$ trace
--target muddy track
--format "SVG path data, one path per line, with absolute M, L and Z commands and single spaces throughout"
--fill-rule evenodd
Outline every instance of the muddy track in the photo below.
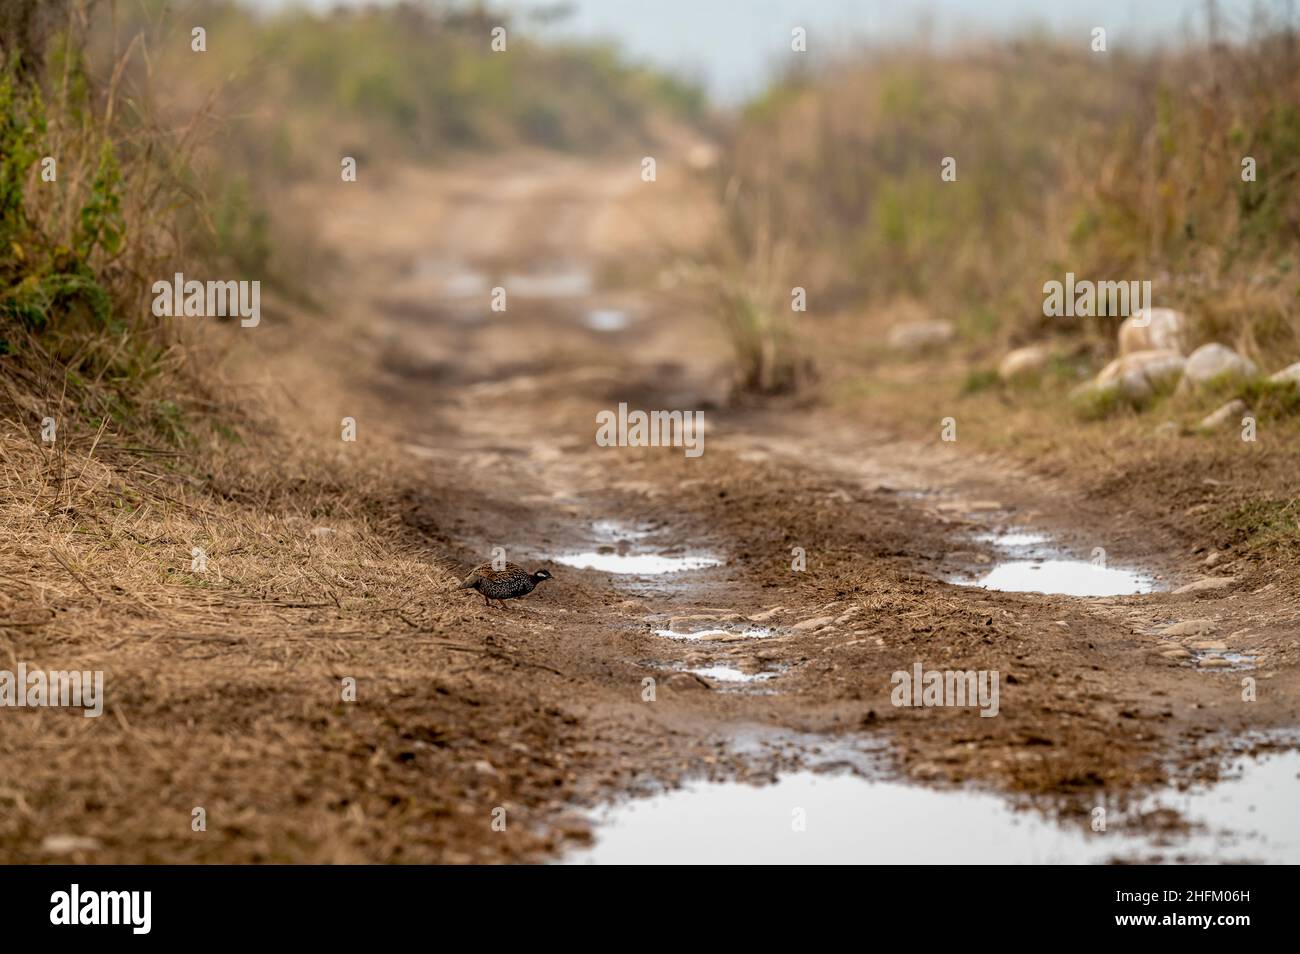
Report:
M 689 249 L 706 193 L 702 185 L 670 173 L 642 184 L 633 164 L 526 157 L 475 170 L 409 171 L 329 205 L 321 235 L 341 256 L 339 307 L 359 317 L 370 343 L 347 383 L 386 420 L 387 437 L 421 462 L 429 483 L 409 506 L 408 531 L 432 557 L 469 567 L 503 548 L 508 560 L 550 568 L 556 579 L 506 611 L 468 604 L 453 636 L 501 652 L 457 670 L 556 722 L 546 742 L 559 757 L 567 801 L 590 805 L 622 792 L 649 791 L 687 777 L 763 777 L 810 760 L 809 734 L 849 749 L 885 743 L 896 772 L 937 786 L 961 782 L 1051 796 L 1056 809 L 1080 817 L 1099 792 L 1139 791 L 1174 774 L 1213 773 L 1230 733 L 1300 722 L 1296 673 L 1282 654 L 1281 635 L 1296 613 L 1288 597 L 1245 575 L 1220 590 L 1175 595 L 1171 590 L 1206 574 L 1190 560 L 1176 521 L 1080 497 L 1076 488 L 941 444 L 919 445 L 814 408 L 746 411 L 726 406 L 726 346 L 705 316 L 654 279 L 669 243 Z M 984 533 L 1031 527 L 1084 560 L 1100 544 L 1113 563 L 1143 568 L 1161 592 L 1129 597 L 1075 598 L 991 591 L 944 582 L 998 558 Z M 595 414 L 619 404 L 707 412 L 706 453 L 691 460 L 678 448 L 601 448 L 594 442 Z M 999 719 L 968 708 L 900 708 L 890 704 L 891 672 L 927 667 L 998 671 L 1005 676 Z M 1248 631 L 1254 672 L 1273 687 L 1255 705 L 1240 706 L 1240 673 L 1198 665 L 1159 629 L 1190 617 L 1217 619 L 1220 632 Z M 567 565 L 563 559 L 581 553 L 717 557 L 719 566 L 643 577 Z M 492 761 L 523 790 L 552 782 L 527 766 L 531 756 L 502 745 Z M 540 796 L 519 796 L 552 824 L 564 806 Z M 504 312 L 487 307 L 494 286 L 508 288 Z M 713 633 L 692 641 L 656 635 L 665 630 Z M 756 750 L 733 744 L 747 733 L 764 741 Z M 522 856 L 558 842 L 520 844 Z M 807 567 L 791 568 L 799 547 Z

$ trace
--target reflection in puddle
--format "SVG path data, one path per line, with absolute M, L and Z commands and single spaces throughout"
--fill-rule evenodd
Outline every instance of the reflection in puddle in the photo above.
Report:
M 720 642 L 771 637 L 772 631 L 766 627 L 746 628 L 738 633 L 719 628 L 713 628 L 690 632 L 678 632 L 671 629 L 660 629 L 654 631 L 657 636 L 676 640 L 695 641 L 716 641 Z
M 1230 671 L 1250 670 L 1255 668 L 1255 655 L 1219 650 L 1192 650 L 1194 662 L 1202 668 Z
M 749 683 L 765 681 L 776 677 L 778 673 L 769 671 L 746 673 L 737 668 L 721 664 L 717 664 L 704 667 L 686 669 L 686 671 L 704 678 L 721 682 L 736 683 Z
M 605 332 L 612 332 L 625 329 L 629 322 L 627 313 L 617 309 L 594 309 L 587 312 L 584 318 L 584 324 L 593 330 Z
M 977 541 L 991 544 L 1008 549 L 1020 549 L 1031 548 L 1049 543 L 1051 538 L 1046 534 L 1035 532 L 991 532 L 979 534 L 974 537 Z
M 640 523 L 635 526 L 617 520 L 603 519 L 592 522 L 592 530 L 598 538 L 611 540 L 634 539 L 641 539 L 654 532 L 654 527 L 647 523 Z
M 700 569 L 721 565 L 722 561 L 711 557 L 700 555 L 673 557 L 651 554 L 626 554 L 589 551 L 556 557 L 557 562 L 580 569 L 594 569 L 615 574 L 653 575 Z
M 896 782 L 871 781 L 851 774 L 794 773 L 761 788 L 738 782 L 695 783 L 676 791 L 615 806 L 597 815 L 596 845 L 567 856 L 567 863 L 644 864 L 691 863 L 1005 863 L 1098 863 L 1113 859 L 1300 862 L 1300 814 L 1293 809 L 1300 792 L 1300 752 L 1238 761 L 1239 776 L 1209 786 L 1151 796 L 1136 811 L 1177 810 L 1192 826 L 1190 833 L 1125 832 L 1126 815 L 1111 814 L 1105 832 L 1095 832 L 1087 825 L 1063 826 L 1031 810 L 1018 811 L 997 795 L 965 790 L 933 790 Z
M 1052 594 L 1072 596 L 1117 596 L 1151 592 L 1155 584 L 1150 578 L 1135 571 L 1116 568 L 1101 567 L 1084 560 L 1052 559 L 1048 560 L 1014 560 L 999 564 L 976 580 L 954 580 L 959 583 L 998 591 Z

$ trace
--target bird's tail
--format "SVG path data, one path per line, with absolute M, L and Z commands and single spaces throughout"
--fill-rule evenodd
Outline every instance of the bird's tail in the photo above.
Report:
M 456 589 L 466 589 L 471 588 L 478 582 L 478 578 L 477 574 L 472 574 L 457 585 Z

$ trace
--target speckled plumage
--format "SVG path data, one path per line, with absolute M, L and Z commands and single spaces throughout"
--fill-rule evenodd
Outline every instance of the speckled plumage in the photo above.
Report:
M 504 600 L 522 597 L 532 592 L 540 582 L 551 578 L 551 574 L 545 570 L 539 570 L 530 574 L 515 563 L 506 563 L 501 570 L 494 569 L 490 562 L 476 567 L 459 585 L 459 589 L 474 589 L 484 596 L 485 604 L 490 605 L 490 600 L 498 600 L 504 608 Z

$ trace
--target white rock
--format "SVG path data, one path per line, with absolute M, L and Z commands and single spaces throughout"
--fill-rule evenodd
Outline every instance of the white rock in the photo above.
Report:
M 1300 385 L 1300 362 L 1297 362 L 1277 372 L 1270 376 L 1269 381 L 1276 383 L 1289 383 Z
M 1192 636 L 1208 634 L 1217 631 L 1217 624 L 1210 618 L 1200 618 L 1180 622 L 1169 625 L 1162 630 L 1162 634 L 1168 636 Z
M 805 620 L 795 624 L 790 629 L 800 632 L 805 632 L 817 629 L 833 622 L 833 617 L 829 616 L 824 616 Z
M 1186 355 L 1189 347 L 1190 325 L 1184 313 L 1166 308 L 1141 309 L 1122 322 L 1118 331 L 1119 352 L 1121 356 L 1138 352 L 1153 350 L 1172 351 L 1180 355 Z
M 1109 393 L 1119 393 L 1119 385 L 1117 381 L 1113 380 L 1103 382 L 1095 379 L 1084 382 L 1072 389 L 1069 394 L 1070 401 L 1081 402 L 1094 399 L 1099 400 L 1105 398 Z
M 1223 375 L 1246 377 L 1254 376 L 1258 370 L 1254 363 L 1238 354 L 1232 349 L 1217 343 L 1209 343 L 1198 348 L 1188 357 L 1184 371 L 1185 380 L 1192 385 L 1199 385 Z
M 945 320 L 925 320 L 909 322 L 895 326 L 889 333 L 888 344 L 893 349 L 909 353 L 917 353 L 942 347 L 952 341 L 955 332 L 953 324 Z
M 1000 379 L 1007 382 L 1029 379 L 1041 372 L 1048 362 L 1050 354 L 1044 345 L 1032 345 L 1012 350 L 1006 354 L 999 365 L 998 372 Z
M 41 851 L 51 854 L 58 855 L 72 854 L 78 852 L 88 852 L 98 850 L 102 844 L 95 838 L 63 834 L 45 836 L 41 844 Z
M 1217 590 L 1231 586 L 1235 581 L 1233 577 L 1213 577 L 1199 580 L 1185 585 L 1174 590 L 1175 595 Z
M 1186 361 L 1178 352 L 1170 350 L 1144 350 L 1124 355 L 1108 364 L 1098 375 L 1095 383 L 1100 387 L 1115 385 L 1128 400 L 1139 403 L 1149 398 L 1159 389 L 1172 388 L 1183 373 Z
M 1248 407 L 1244 400 L 1236 399 L 1225 404 L 1204 418 L 1200 423 L 1200 427 L 1204 429 L 1217 429 L 1229 423 L 1238 424 L 1242 416 L 1248 412 Z

